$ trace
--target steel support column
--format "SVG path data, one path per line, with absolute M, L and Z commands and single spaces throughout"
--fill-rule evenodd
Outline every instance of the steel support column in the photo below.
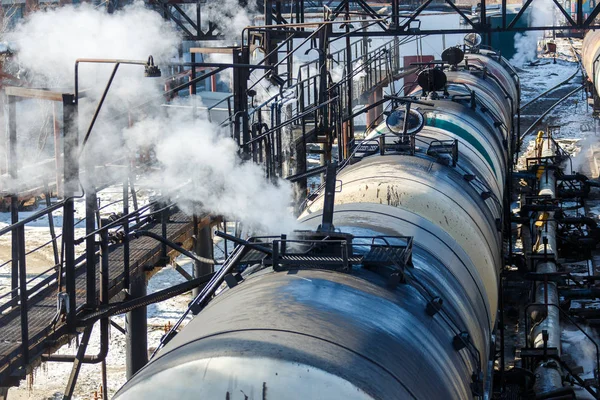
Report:
M 248 87 L 249 70 L 245 68 L 234 68 L 233 73 L 233 86 L 234 108 L 234 138 L 239 145 L 244 145 L 250 141 L 250 133 L 248 115 L 248 95 L 247 91 Z M 246 46 L 233 51 L 233 60 L 234 64 L 249 64 L 249 50 Z M 243 151 L 248 153 L 252 149 L 248 146 L 244 146 Z
M 123 272 L 124 276 L 124 280 L 123 285 L 125 289 L 128 289 L 130 284 L 130 242 L 129 238 L 130 230 L 130 222 L 128 218 L 123 222 L 123 231 L 124 235 L 123 244 L 123 264 L 124 268 Z M 129 215 L 129 178 L 128 178 L 131 174 L 131 168 L 128 166 L 127 176 L 125 176 L 122 189 L 123 195 L 123 215 Z
M 16 114 L 16 96 L 8 96 L 8 137 L 9 143 L 8 156 L 7 160 L 8 164 L 8 171 L 14 186 L 18 177 L 17 137 Z M 11 234 L 12 247 L 11 260 L 11 281 L 12 299 L 16 299 L 18 295 L 16 290 L 19 285 L 18 274 L 18 266 L 19 252 L 18 239 L 14 229 Z M 18 189 L 14 187 L 11 196 L 11 204 L 10 208 L 11 214 L 11 224 L 15 224 L 19 220 L 18 209 Z
M 126 376 L 128 380 L 140 369 L 148 362 L 147 341 L 147 307 L 141 307 L 126 313 Z M 142 272 L 130 280 L 130 299 L 146 296 L 147 292 L 145 275 Z
M 86 239 L 86 306 L 91 309 L 95 308 L 97 304 L 96 295 L 96 245 L 95 236 L 90 234 L 96 230 L 96 224 L 97 196 L 95 187 L 90 183 L 86 189 L 85 197 L 86 199 L 86 235 L 89 235 Z M 87 173 L 91 173 L 90 168 Z
M 56 102 L 52 102 L 53 112 L 53 123 L 54 145 L 55 166 L 56 188 L 56 193 L 58 197 L 63 197 L 62 178 L 63 164 L 62 157 L 62 153 L 60 139 L 61 130 L 60 121 L 58 115 L 58 108 L 59 104 Z
M 200 229 L 199 229 L 194 241 L 194 253 L 201 257 L 212 259 L 213 257 L 213 243 L 211 229 L 209 225 Z M 214 272 L 214 265 L 195 261 L 193 270 L 194 272 L 193 277 L 197 278 Z M 193 296 L 195 297 L 200 293 L 200 288 L 195 288 L 193 291 Z
M 74 328 L 76 311 L 75 280 L 74 216 L 74 209 L 73 198 L 79 190 L 79 143 L 77 121 L 77 106 L 74 95 L 66 94 L 63 97 L 63 123 L 64 167 L 64 191 L 65 197 L 63 227 L 64 263 L 65 273 L 65 287 L 68 298 L 68 304 L 67 323 L 72 330 Z
M 342 154 L 345 160 L 349 156 L 354 139 L 354 126 L 353 119 L 351 118 L 342 126 L 343 132 Z M 347 35 L 345 39 L 346 45 L 345 53 L 346 71 L 346 76 L 351 77 L 353 73 L 351 38 Z M 353 105 L 353 79 L 349 78 L 347 82 L 347 109 L 342 112 L 348 116 L 352 115 Z M 349 21 L 351 17 L 350 12 L 350 2 L 346 1 L 346 20 Z M 346 25 L 346 32 L 349 33 L 351 29 L 349 22 Z
M 8 149 L 5 148 L 5 146 L 8 141 L 8 129 L 0 129 L 0 175 L 7 173 Z M 2 113 L 5 113 L 5 108 L 7 101 L 7 97 L 3 92 L 0 96 L 0 109 Z

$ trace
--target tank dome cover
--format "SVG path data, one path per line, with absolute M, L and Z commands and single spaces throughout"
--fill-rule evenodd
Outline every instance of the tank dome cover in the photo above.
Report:
M 424 117 L 417 109 L 410 109 L 408 112 L 408 118 L 406 126 L 406 132 L 404 132 L 404 122 L 406 114 L 406 108 L 402 107 L 391 112 L 391 114 L 386 118 L 386 123 L 391 132 L 395 134 L 415 134 L 421 130 L 424 125 Z
M 464 37 L 463 41 L 466 47 L 478 47 L 482 42 L 482 38 L 480 34 L 476 33 L 469 33 L 464 36 Z
M 426 92 L 437 91 L 441 90 L 445 87 L 447 80 L 445 73 L 439 68 L 430 68 L 424 70 L 420 72 L 418 76 L 417 81 L 420 87 Z
M 450 47 L 443 51 L 442 55 L 441 56 L 442 60 L 451 65 L 456 65 L 463 61 L 464 59 L 464 53 L 460 48 L 456 47 Z

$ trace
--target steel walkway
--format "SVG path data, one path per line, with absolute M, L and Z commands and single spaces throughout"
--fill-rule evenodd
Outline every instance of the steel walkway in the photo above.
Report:
M 10 307 L 10 302 L 0 306 L 0 380 L 0 387 L 13 386 L 42 361 L 40 355 L 53 352 L 66 342 L 73 333 L 68 331 L 66 323 L 57 317 L 57 298 L 59 290 L 58 274 L 55 272 L 33 287 L 27 300 L 27 314 L 28 340 L 26 352 L 21 339 L 22 335 L 21 328 L 22 314 L 19 306 Z M 163 244 L 147 236 L 130 239 L 130 276 L 149 272 L 152 268 L 163 263 Z M 174 211 L 166 224 L 167 239 L 189 249 L 194 231 L 193 219 L 180 211 Z M 124 245 L 109 246 L 109 296 L 112 300 L 124 290 Z M 86 273 L 85 256 L 81 256 L 76 271 L 76 302 L 79 316 L 83 311 L 86 299 Z M 153 221 L 143 228 L 160 236 L 163 232 L 162 221 Z M 96 287 L 100 289 L 100 262 L 99 256 L 96 265 Z M 209 224 L 211 220 L 206 218 L 198 218 L 200 228 Z

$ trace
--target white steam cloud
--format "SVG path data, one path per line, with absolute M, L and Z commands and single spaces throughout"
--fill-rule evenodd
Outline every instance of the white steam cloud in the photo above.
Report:
M 514 41 L 515 50 L 517 51 L 510 61 L 515 66 L 521 66 L 536 59 L 537 55 L 538 39 L 543 36 L 544 31 L 525 31 L 527 32 L 515 34 Z M 540 27 L 553 25 L 553 17 L 554 5 L 552 0 L 534 0 L 530 5 L 528 11 L 528 18 L 529 26 L 536 26 Z
M 295 225 L 295 220 L 288 209 L 292 193 L 291 185 L 280 180 L 274 184 L 265 180 L 262 168 L 251 162 L 242 162 L 237 155 L 238 145 L 224 132 L 220 132 L 214 124 L 202 119 L 192 119 L 189 112 L 171 108 L 166 115 L 160 118 L 148 118 L 136 124 L 125 132 L 127 143 L 133 150 L 145 146 L 149 142 L 154 144 L 159 170 L 150 174 L 150 180 L 165 193 L 177 196 L 178 205 L 190 213 L 205 210 L 242 220 L 253 229 L 264 230 L 275 227 L 284 231 L 291 231 Z
M 8 36 L 9 40 L 17 45 L 19 62 L 28 70 L 44 80 L 44 84 L 72 85 L 74 63 L 77 58 L 113 58 L 145 60 L 149 55 L 153 55 L 157 63 L 175 55 L 180 41 L 179 36 L 172 26 L 164 21 L 158 13 L 145 8 L 142 2 L 137 2 L 120 12 L 109 14 L 103 9 L 98 9 L 88 4 L 83 4 L 77 7 L 67 6 L 47 11 L 33 13 Z M 80 68 L 89 70 L 88 65 Z M 134 71 L 139 72 L 138 66 Z
M 203 4 L 202 11 L 205 17 L 206 21 L 214 22 L 219 28 L 220 32 L 227 41 L 239 41 L 243 29 L 248 26 L 252 25 L 253 15 L 257 12 L 252 6 L 252 0 L 247 7 L 241 7 L 238 0 L 222 0 L 220 1 L 210 1 Z M 208 24 L 202 28 L 207 29 Z
M 82 164 L 107 165 L 122 157 L 130 157 L 134 154 L 153 154 L 155 159 L 148 176 L 143 179 L 151 188 L 176 201 L 185 212 L 209 212 L 239 220 L 247 227 L 254 230 L 290 232 L 295 226 L 295 220 L 290 210 L 292 187 L 287 181 L 268 182 L 261 166 L 240 160 L 236 143 L 229 136 L 229 131 L 223 131 L 197 112 L 194 120 L 190 107 L 199 101 L 192 98 L 172 104 L 177 107 L 162 107 L 162 83 L 169 70 L 162 65 L 163 79 L 143 78 L 143 66 L 122 66 L 119 70 L 85 150 Z M 173 27 L 155 12 L 145 8 L 141 2 L 113 14 L 85 5 L 75 7 L 67 6 L 51 11 L 33 14 L 11 34 L 10 40 L 18 45 L 18 55 L 20 66 L 29 72 L 37 86 L 60 86 L 62 91 L 71 91 L 73 86 L 73 69 L 76 58 L 145 59 L 152 54 L 157 64 L 172 59 L 181 41 Z M 103 66 L 80 64 L 80 89 L 89 89 L 79 103 L 80 135 L 84 134 L 112 68 L 111 64 Z M 232 23 L 248 23 L 242 18 L 247 12 L 243 10 L 241 18 L 231 15 Z M 87 174 L 106 176 L 106 167 L 101 174 Z M 0 180 L 5 190 L 7 183 Z

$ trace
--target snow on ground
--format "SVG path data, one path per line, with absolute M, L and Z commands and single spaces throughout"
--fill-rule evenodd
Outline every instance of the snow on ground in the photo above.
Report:
M 566 79 L 577 71 L 577 64 L 574 62 L 558 59 L 555 65 L 551 59 L 541 59 L 538 65 L 523 67 L 518 70 L 518 74 L 521 80 L 522 85 L 521 90 L 521 104 L 524 105 L 540 94 L 558 84 L 562 81 Z
M 592 341 L 586 337 L 586 335 L 575 327 L 570 325 L 563 327 L 561 334 L 561 344 L 563 354 L 569 354 L 577 366 L 583 367 L 584 373 L 579 376 L 583 379 L 590 379 L 594 377 L 593 371 L 596 367 L 595 361 L 596 349 Z M 574 386 L 577 399 L 595 399 L 587 391 L 578 386 Z M 590 328 L 585 328 L 587 335 L 593 338 L 596 342 L 600 343 L 600 339 L 595 331 Z
M 558 106 L 529 134 L 523 140 L 523 150 L 532 149 L 538 131 L 550 125 L 560 126 L 560 131 L 554 136 L 559 144 L 569 153 L 573 156 L 573 170 L 582 172 L 587 166 L 583 164 L 587 162 L 585 154 L 578 156 L 582 149 L 586 149 L 593 143 L 600 142 L 600 132 L 592 115 L 592 109 L 588 104 L 583 91 L 579 91 Z M 565 86 L 572 90 L 582 83 L 581 71 L 567 39 L 558 39 L 557 46 L 559 55 L 555 65 L 550 55 L 544 55 L 537 65 L 525 66 L 519 69 L 518 73 L 521 81 L 521 104 L 524 105 L 531 100 L 575 73 L 575 77 Z M 543 97 L 559 100 L 552 92 Z M 575 48 L 579 47 L 579 40 L 574 40 Z M 532 111 L 526 110 L 521 114 L 526 114 Z

